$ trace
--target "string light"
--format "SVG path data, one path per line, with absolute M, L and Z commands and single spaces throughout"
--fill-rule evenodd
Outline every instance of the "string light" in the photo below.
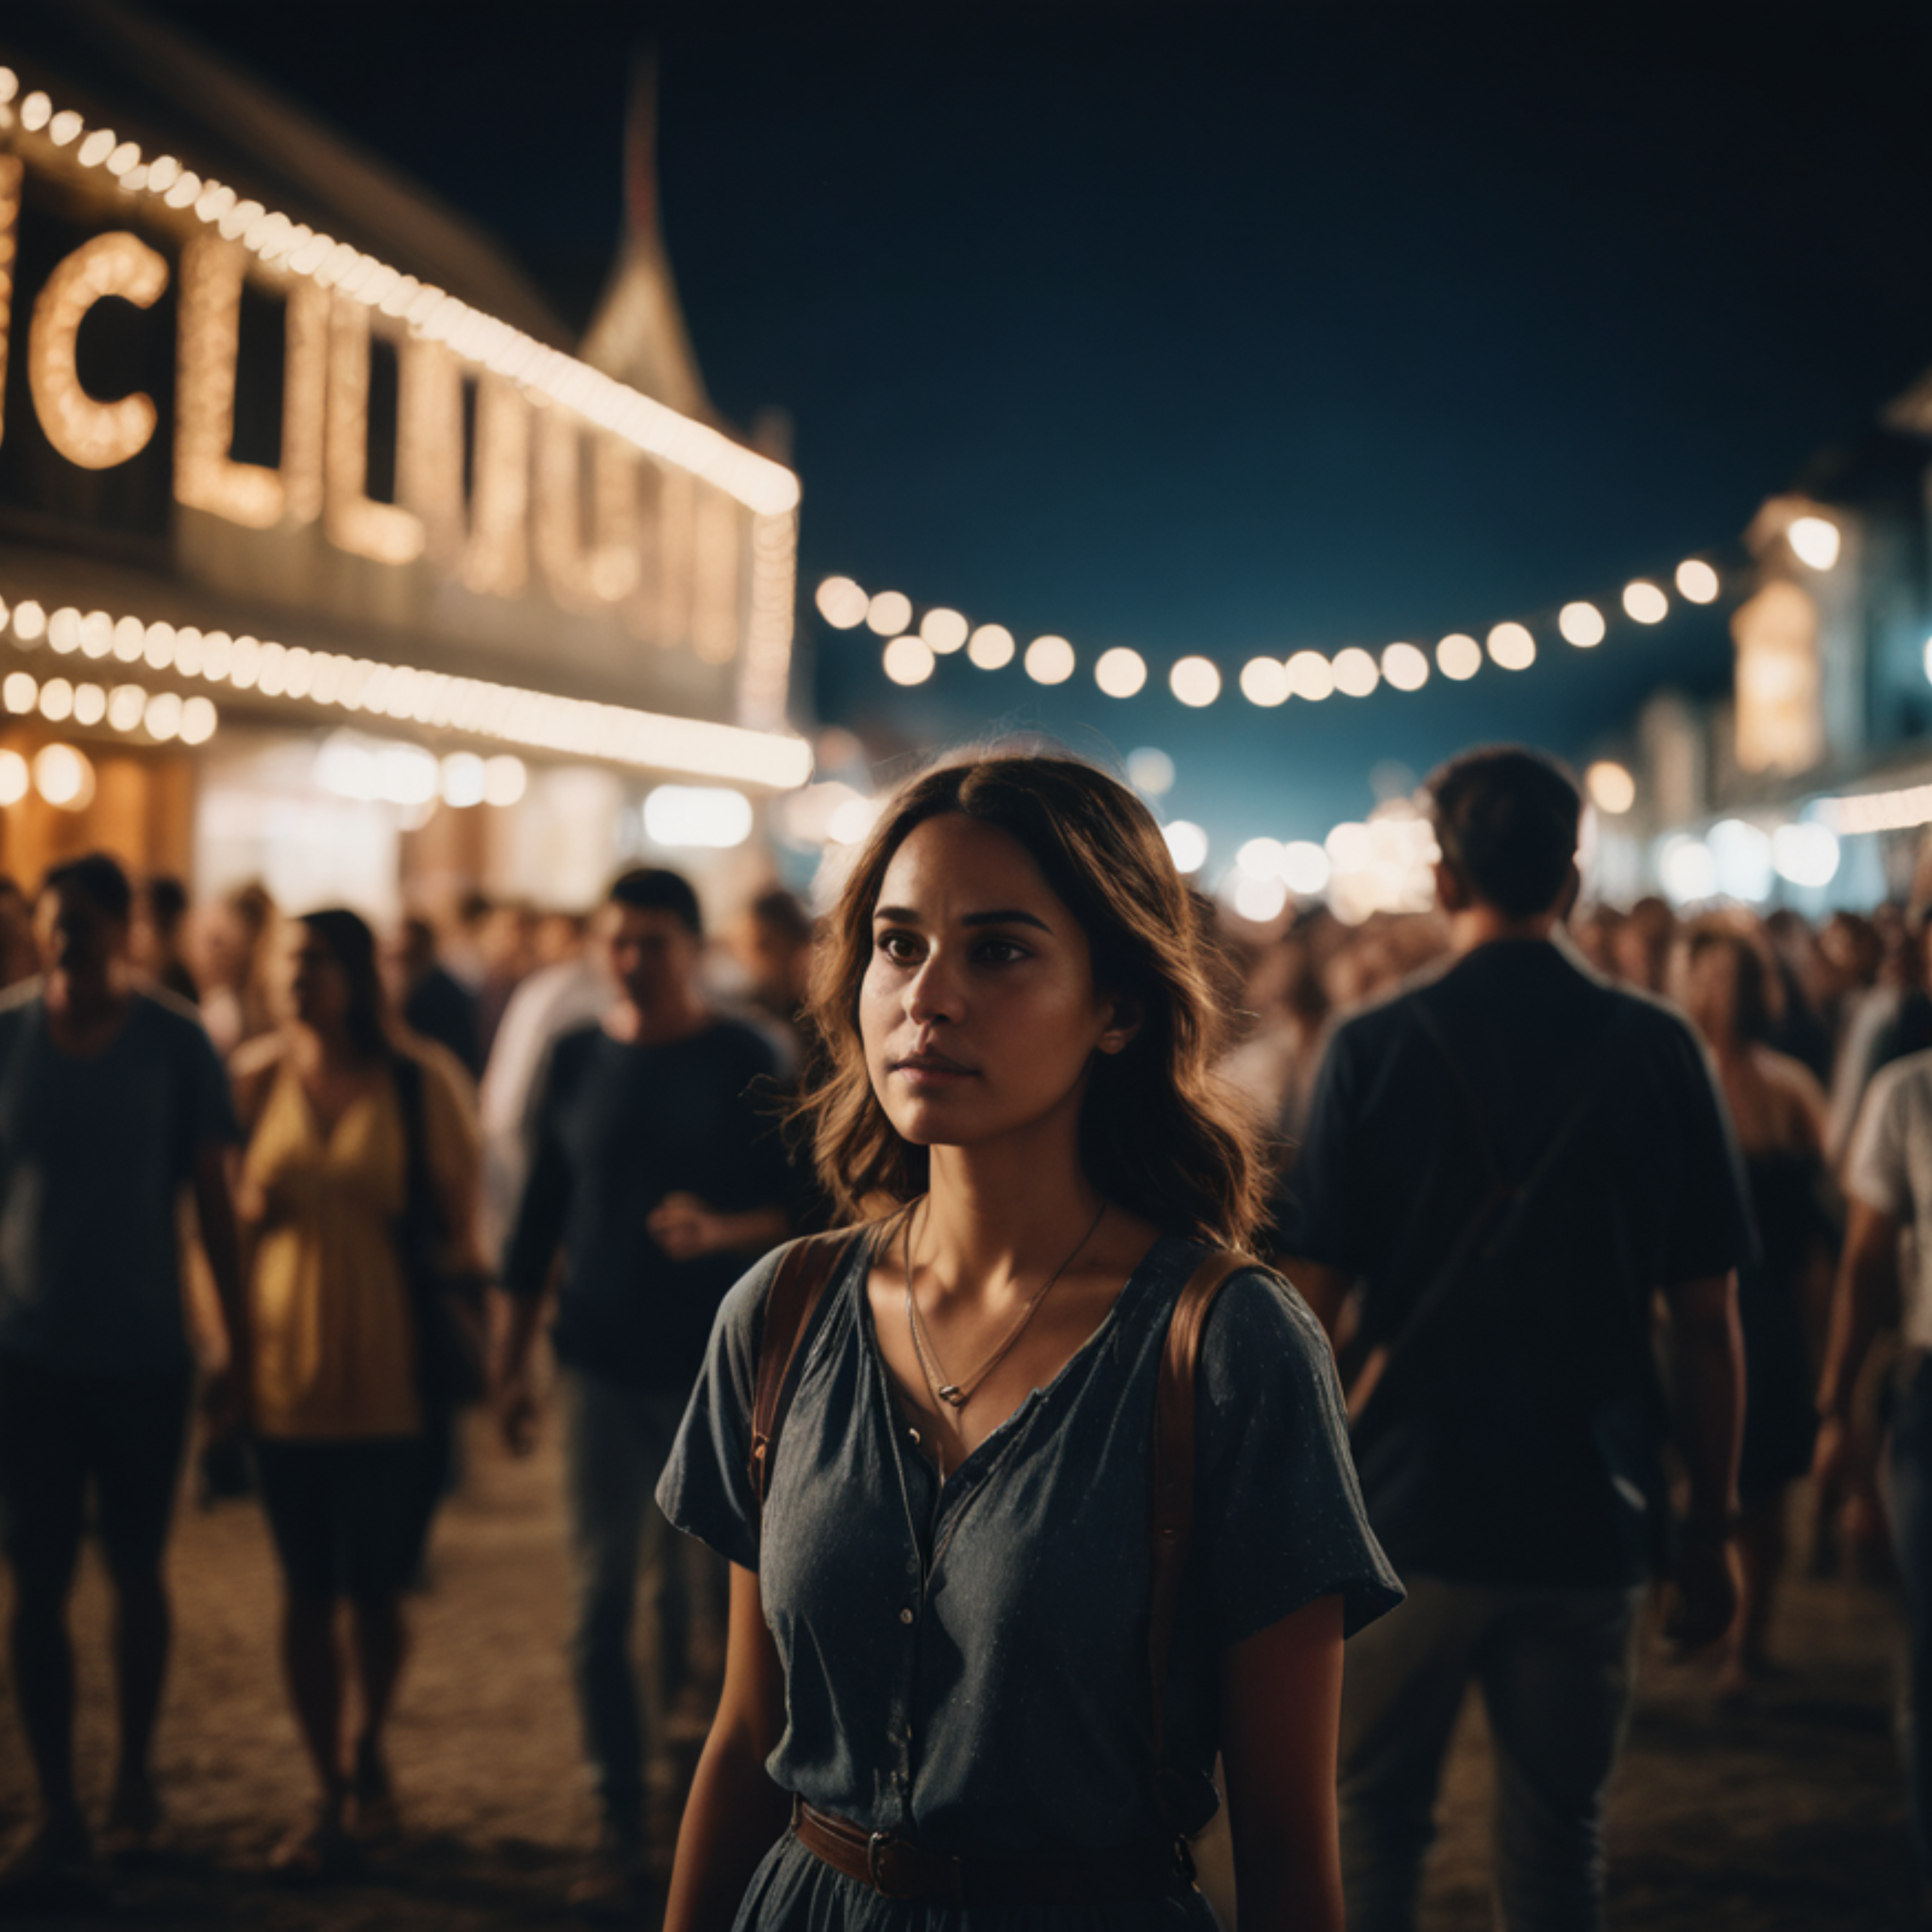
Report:
M 1591 649 L 1600 643 L 1606 634 L 1606 626 L 1602 614 L 1594 604 L 1580 601 L 1564 604 L 1558 614 L 1558 626 L 1560 634 L 1574 647 Z
M 995 623 L 981 626 L 974 631 L 969 639 L 967 654 L 970 662 L 980 669 L 994 671 L 1012 662 L 1016 652 L 1016 642 L 1012 633 L 1004 626 Z
M 1533 636 L 1524 626 L 1513 622 L 1498 624 L 1490 631 L 1487 640 L 1488 655 L 1502 668 L 1514 671 L 1526 669 L 1535 661 L 1536 647 Z
M 1146 684 L 1148 674 L 1145 662 L 1138 652 L 1128 647 L 1114 647 L 1103 652 L 1095 664 L 1095 682 L 1103 694 L 1120 700 L 1136 694 Z
M 1036 682 L 1052 686 L 1065 682 L 1072 676 L 1077 665 L 1075 650 L 1067 639 L 1049 634 L 1036 638 L 1028 646 L 1024 664 L 1027 674 Z
M 1219 670 L 1211 659 L 1197 655 L 1182 658 L 1174 664 L 1169 675 L 1170 687 L 1177 700 L 1192 708 L 1202 708 L 1211 704 L 1220 694 L 1222 681 Z
M 1384 685 L 1406 694 L 1424 689 L 1431 675 L 1430 653 L 1412 643 L 1399 640 L 1376 652 L 1360 646 L 1346 646 L 1331 657 L 1314 648 L 1298 650 L 1283 660 L 1257 656 L 1244 663 L 1236 682 L 1244 698 L 1258 708 L 1275 708 L 1292 698 L 1316 704 L 1336 693 L 1366 698 Z M 1435 646 L 1435 667 L 1453 682 L 1468 681 L 1489 662 L 1512 672 L 1529 668 L 1538 657 L 1535 636 L 1526 622 L 1506 620 L 1489 629 L 1486 646 L 1467 633 L 1450 633 Z M 903 593 L 892 590 L 870 596 L 850 577 L 833 575 L 819 583 L 814 602 L 828 626 L 844 631 L 866 622 L 881 635 L 898 637 L 911 630 L 915 607 Z M 918 633 L 936 655 L 949 655 L 964 640 L 968 660 L 980 668 L 997 670 L 1011 663 L 1017 653 L 1011 632 L 1001 625 L 988 623 L 969 630 L 966 619 L 948 607 L 933 607 L 920 622 Z M 1168 667 L 1168 688 L 1180 701 L 1197 708 L 1215 703 L 1223 691 L 1222 674 L 1213 659 L 1191 653 Z M 1143 654 L 1118 645 L 1102 652 L 1095 664 L 1096 683 L 1105 694 L 1124 698 L 1139 692 L 1154 674 Z M 1602 608 L 1588 600 L 1562 604 L 1553 617 L 1557 633 L 1576 648 L 1590 650 L 1604 640 L 1608 628 Z M 1708 562 L 1693 557 L 1677 566 L 1672 580 L 1687 602 L 1708 604 L 1721 595 L 1721 580 Z M 1621 601 L 1626 614 L 1645 626 L 1660 622 L 1669 613 L 1669 598 L 1657 584 L 1640 578 L 1625 586 Z M 1786 532 L 1796 550 L 1822 560 L 1828 544 L 1835 559 L 1838 529 L 1825 518 L 1797 518 Z M 1064 638 L 1051 638 L 1049 653 L 1027 652 L 1026 668 L 1040 682 L 1057 684 L 1071 674 L 1072 646 Z M 1826 535 L 1799 528 L 1814 524 Z M 1041 676 L 1036 664 L 1054 674 Z
M 1635 580 L 1626 586 L 1622 598 L 1625 612 L 1635 621 L 1650 626 L 1660 622 L 1668 614 L 1668 598 L 1660 586 L 1646 580 Z
M 894 639 L 886 646 L 882 656 L 886 676 L 896 683 L 904 686 L 917 686 L 931 677 L 937 662 L 929 646 L 917 634 L 905 634 Z
M 309 702 L 450 730 L 559 755 L 786 790 L 809 777 L 812 753 L 807 741 L 788 734 L 692 719 L 329 652 L 308 652 L 301 667 L 309 682 Z M 277 642 L 157 624 L 143 626 L 144 653 L 168 658 L 176 675 L 239 689 L 260 688 L 265 671 L 286 690 L 296 655 Z M 15 639 L 31 644 L 44 627 L 56 651 L 103 656 L 112 647 L 118 626 L 109 614 L 60 607 L 49 618 L 37 601 L 14 603 L 5 627 Z M 180 736 L 192 743 L 214 730 L 214 706 L 200 694 L 187 698 L 176 722 Z M 101 650 L 88 654 L 85 640 L 99 635 Z

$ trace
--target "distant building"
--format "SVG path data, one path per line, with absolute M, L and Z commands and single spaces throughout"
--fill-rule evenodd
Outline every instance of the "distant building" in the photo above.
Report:
M 214 890 L 255 876 L 296 904 L 340 898 L 377 912 L 472 884 L 561 905 L 586 902 L 619 859 L 645 848 L 644 796 L 661 782 L 758 796 L 805 778 L 809 754 L 786 727 L 799 488 L 790 468 L 727 432 L 705 398 L 657 233 L 646 116 L 632 128 L 628 235 L 580 357 L 539 294 L 499 248 L 410 181 L 181 34 L 107 0 L 32 0 L 0 19 L 0 866 L 29 878 L 63 852 L 100 844 Z M 744 805 L 700 789 L 652 814 L 658 834 L 702 842 Z

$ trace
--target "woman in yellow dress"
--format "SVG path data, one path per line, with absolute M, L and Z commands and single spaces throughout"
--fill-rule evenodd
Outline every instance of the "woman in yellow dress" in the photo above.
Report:
M 395 1807 L 381 1737 L 407 1648 L 402 1595 L 418 1570 L 448 1468 L 450 1411 L 436 1368 L 439 1282 L 474 1268 L 480 1154 L 468 1078 L 446 1051 L 402 1033 L 391 1018 L 370 927 L 353 912 L 332 909 L 292 922 L 284 963 L 285 1022 L 241 1052 L 234 1068 L 242 1114 L 250 1131 L 239 1202 L 249 1240 L 245 1356 L 250 1425 L 262 1498 L 285 1581 L 282 1658 L 295 1715 L 320 1786 L 318 1814 L 280 1845 L 274 1863 L 293 1876 L 319 1876 L 340 1858 L 350 1832 L 367 1837 L 394 1828 Z M 417 1225 L 425 1222 L 442 1250 L 427 1287 Z M 358 1715 L 352 1748 L 344 1732 L 345 1676 L 353 1674 Z M 336 1626 L 344 1601 L 351 1610 L 347 1673 Z

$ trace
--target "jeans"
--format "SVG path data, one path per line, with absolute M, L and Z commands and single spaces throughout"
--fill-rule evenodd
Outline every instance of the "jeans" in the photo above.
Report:
M 566 1486 L 575 1595 L 572 1660 L 585 1744 L 608 1832 L 628 1839 L 641 1833 L 649 1746 L 650 1785 L 668 1796 L 680 1783 L 668 1732 L 682 1695 L 722 1671 L 724 1583 L 719 1558 L 669 1527 L 652 1496 L 686 1406 L 682 1397 L 637 1391 L 578 1369 L 562 1372 Z M 632 1636 L 640 1576 L 648 1612 L 638 1670 L 633 1664 Z
M 1922 1362 L 1897 1395 L 1886 1459 L 1886 1499 L 1908 1622 L 1908 1676 L 1900 1719 L 1909 1780 L 1910 1816 L 1922 1879 L 1932 1887 L 1932 1359 Z
M 1602 1922 L 1605 1869 L 1602 1841 L 1603 1800 L 1623 1736 L 1634 1676 L 1635 1630 L 1644 1589 L 1492 1587 L 1410 1574 L 1407 1601 L 1350 1642 L 1344 1675 L 1340 1754 L 1342 1868 L 1349 1932 L 1412 1932 L 1425 1857 L 1435 1836 L 1435 1808 L 1444 1758 L 1470 1680 L 1480 1684 L 1495 1758 L 1495 1879 L 1498 1924 L 1507 1932 L 1596 1932 Z

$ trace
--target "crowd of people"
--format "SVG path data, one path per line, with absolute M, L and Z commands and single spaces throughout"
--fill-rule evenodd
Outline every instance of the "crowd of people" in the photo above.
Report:
M 1146 1492 L 1147 1466 L 1094 1388 L 1087 1339 L 1110 1328 L 1152 1403 L 1166 1324 L 1205 1254 L 1262 1255 L 1300 1292 L 1244 1261 L 1202 1347 L 1199 1588 L 1177 1627 L 1246 1660 L 1234 1703 L 1190 1654 L 1174 1664 L 1177 1752 L 1226 1766 L 1244 1893 L 1359 1932 L 1412 1927 L 1449 1731 L 1470 1684 L 1486 1699 L 1498 1774 L 1496 1883 L 1512 1928 L 1592 1926 L 1602 1910 L 1602 1804 L 1626 1718 L 1640 1605 L 1667 1577 L 1675 1641 L 1717 1657 L 1724 1700 L 1747 1700 L 1780 1670 L 1775 1613 L 1795 1486 L 1815 1484 L 1810 1565 L 1882 1561 L 1887 1507 L 1911 1627 L 1912 1818 L 1932 1846 L 1932 1275 L 1909 1232 L 1932 1209 L 1932 958 L 1918 916 L 1577 904 L 1576 788 L 1552 762 L 1512 749 L 1468 754 L 1430 782 L 1441 862 L 1435 910 L 1347 925 L 1316 905 L 1264 941 L 1215 928 L 1130 794 L 1065 760 L 982 759 L 909 787 L 824 922 L 775 889 L 712 934 L 690 883 L 663 868 L 626 872 L 587 915 L 467 901 L 382 934 L 345 908 L 286 912 L 253 885 L 208 904 L 94 854 L 0 891 L 0 1528 L 12 1585 L 11 1682 L 43 1799 L 3 1878 L 28 1886 L 165 1828 L 149 1760 L 170 1642 L 166 1540 L 191 1450 L 203 1495 L 256 1498 L 282 1574 L 281 1666 L 316 1796 L 273 1854 L 290 1880 L 327 1878 L 402 1817 L 384 1746 L 434 1516 L 460 1475 L 456 1418 L 485 1403 L 514 1454 L 556 1404 L 574 1592 L 571 1664 L 602 1833 L 572 1898 L 586 1915 L 628 1922 L 658 1895 L 689 1803 L 670 1922 L 719 1923 L 721 1884 L 765 1900 L 745 1924 L 857 1923 L 820 1870 L 907 1898 L 880 1859 L 969 1904 L 1154 1898 L 1174 1876 L 1164 1850 L 1214 1808 L 1143 1802 L 1113 1668 L 1110 1614 L 1070 1572 L 1054 1634 L 1028 1583 Z M 747 1492 L 760 1345 L 795 1238 L 854 1223 L 868 1233 L 836 1253 L 787 1450 Z M 67 1600 L 90 1524 L 114 1588 L 119 1762 L 98 1833 L 76 1802 Z M 1007 1748 L 992 1709 L 1016 1667 L 1072 1674 L 1045 1766 L 1060 1867 L 1016 1876 L 1029 1829 L 968 1760 Z M 859 1598 L 888 1594 L 910 1532 L 904 1683 L 890 1641 L 828 1625 L 832 1555 Z M 1336 1838 L 1334 1868 L 1278 1870 L 1240 1824 Z M 1265 1694 L 1299 1714 L 1299 1756 L 1257 1742 L 1240 1712 Z M 790 1827 L 740 1781 L 754 1738 L 796 1796 Z M 1126 1837 L 1161 1854 L 1111 1892 L 1094 1856 Z M 770 1565 L 759 1561 L 767 1483 L 790 1472 Z M 750 1842 L 768 1822 L 791 1850 L 752 1880 Z M 944 1556 L 960 1596 L 923 1638 Z M 1019 1115 L 972 1112 L 1010 1078 Z M 861 1426 L 869 1388 L 884 1393 L 880 1440 Z M 1310 1793 L 1324 1736 L 1338 1790 Z

